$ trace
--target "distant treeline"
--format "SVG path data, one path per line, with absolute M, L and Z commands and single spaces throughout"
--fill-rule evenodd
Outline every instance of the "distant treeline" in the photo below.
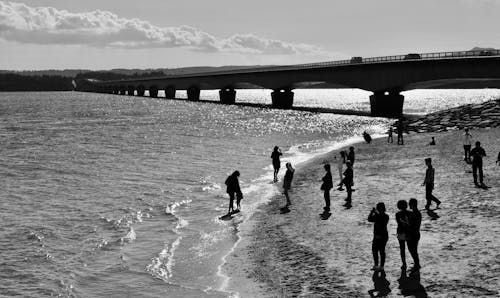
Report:
M 57 75 L 24 75 L 16 73 L 0 73 L 0 91 L 70 91 L 74 89 L 73 80 L 78 81 L 78 79 L 112 80 L 131 78 L 163 76 L 164 72 L 135 73 L 131 75 L 106 71 L 97 72 L 93 72 L 78 73 L 74 78 Z
M 189 67 L 172 69 L 164 68 L 140 70 L 142 69 L 115 69 L 103 71 L 94 71 L 78 69 L 60 70 L 15 71 L 0 70 L 0 91 L 69 91 L 74 89 L 72 81 L 81 81 L 82 79 L 107 80 L 112 80 L 155 77 L 170 75 L 179 75 L 202 72 L 254 68 L 260 66 L 223 66 L 221 67 Z
M 60 76 L 51 76 L 47 75 L 37 76 L 26 76 L 13 73 L 0 73 L 0 91 L 69 91 L 73 89 L 72 79 Z

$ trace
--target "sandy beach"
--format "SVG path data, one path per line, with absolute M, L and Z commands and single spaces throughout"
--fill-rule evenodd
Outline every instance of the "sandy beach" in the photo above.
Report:
M 490 297 L 499 295 L 500 271 L 499 237 L 500 233 L 500 166 L 494 165 L 500 148 L 500 127 L 472 129 L 473 141 L 480 140 L 488 156 L 484 158 L 485 182 L 490 189 L 474 188 L 471 166 L 463 161 L 462 130 L 455 130 L 405 134 L 405 144 L 387 143 L 386 138 L 375 139 L 371 144 L 362 143 L 356 144 L 356 161 L 354 167 L 354 182 L 353 205 L 350 210 L 343 207 L 345 191 L 331 190 L 332 216 L 326 220 L 319 218 L 324 202 L 320 186 L 324 171 L 322 165 L 327 162 L 334 164 L 333 156 L 339 152 L 331 152 L 297 168 L 292 186 L 290 213 L 280 215 L 280 207 L 284 205 L 284 196 L 275 196 L 269 204 L 261 207 L 251 220 L 252 228 L 239 234 L 243 238 L 232 255 L 228 256 L 225 271 L 230 273 L 231 279 L 228 289 L 239 292 L 241 297 L 370 297 L 369 290 L 389 289 L 388 297 L 412 296 L 419 297 Z M 395 213 L 397 200 L 416 198 L 423 216 L 419 249 L 422 268 L 419 274 L 409 276 L 401 272 L 401 263 L 396 235 Z M 371 247 L 373 226 L 367 220 L 368 213 L 379 201 L 387 205 L 389 240 L 386 249 L 385 277 L 373 274 Z M 441 209 L 425 212 L 425 188 L 421 186 L 427 169 L 423 160 L 431 156 L 436 173 L 434 195 L 442 201 Z M 335 165 L 332 170 L 335 185 L 339 181 Z M 429 146 L 432 135 L 436 140 L 437 146 Z M 407 252 L 407 262 L 411 266 L 411 258 Z

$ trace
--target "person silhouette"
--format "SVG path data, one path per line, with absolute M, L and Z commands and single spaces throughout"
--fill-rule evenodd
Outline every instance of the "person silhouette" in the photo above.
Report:
M 350 161 L 352 166 L 353 164 L 354 166 L 355 156 L 354 147 L 352 146 L 349 147 L 349 152 L 347 154 L 347 161 Z
M 322 184 L 320 189 L 324 191 L 324 198 L 325 202 L 324 213 L 329 213 L 330 209 L 330 189 L 334 187 L 333 186 L 332 177 L 330 169 L 330 164 L 326 164 L 325 163 L 324 168 L 326 172 L 325 176 L 322 179 Z
M 486 156 L 486 154 L 485 150 L 481 147 L 481 144 L 478 140 L 475 144 L 475 148 L 471 149 L 472 163 L 473 175 L 474 183 L 476 187 L 486 188 L 487 187 L 483 182 L 483 163 L 482 158 Z M 478 177 L 477 172 L 479 172 L 479 184 L 478 181 Z
M 433 146 L 431 145 L 436 145 L 435 138 L 433 137 L 431 137 L 431 142 L 428 144 L 430 145 Z
M 340 181 L 338 185 L 338 190 L 343 190 L 342 186 L 343 184 L 343 166 L 346 162 L 346 154 L 343 150 L 339 152 L 340 158 L 337 159 L 337 164 L 339 175 Z
M 424 181 L 421 186 L 425 186 L 426 190 L 426 198 L 427 202 L 425 206 L 425 209 L 429 210 L 430 207 L 432 203 L 432 201 L 436 202 L 436 209 L 439 209 L 440 204 L 441 204 L 440 200 L 435 197 L 432 193 L 432 192 L 434 188 L 434 173 L 435 173 L 434 169 L 432 165 L 432 159 L 430 158 L 426 158 L 425 160 L 425 164 L 426 164 L 428 168 L 427 168 L 425 176 Z
M 384 270 L 379 270 L 381 271 L 375 271 L 372 276 L 372 280 L 375 288 L 368 291 L 370 297 L 386 297 L 391 291 L 390 287 L 390 283 L 386 278 L 386 274 Z
M 385 260 L 386 256 L 385 251 L 385 247 L 387 243 L 388 239 L 388 235 L 387 226 L 389 220 L 389 216 L 385 212 L 386 210 L 384 202 L 380 202 L 375 206 L 377 207 L 372 209 L 368 217 L 368 221 L 374 223 L 372 247 L 372 251 L 374 263 L 373 270 L 378 271 L 384 270 Z M 379 254 L 380 256 L 380 267 L 379 264 Z
M 404 125 L 403 118 L 400 118 L 397 123 L 397 128 L 396 126 L 397 134 L 397 144 L 400 145 L 404 145 L 403 135 L 404 129 Z
M 406 265 L 405 250 L 406 236 L 409 224 L 409 215 L 407 209 L 408 205 L 405 200 L 399 200 L 397 203 L 397 207 L 399 211 L 395 214 L 395 218 L 397 223 L 397 238 L 399 243 L 400 249 L 400 253 L 402 264 L 402 269 L 406 270 L 407 264 Z
M 278 175 L 280 168 L 280 156 L 283 154 L 278 146 L 275 146 L 271 155 L 274 172 L 274 180 L 272 181 L 277 182 L 278 180 Z
M 388 137 L 387 142 L 389 143 L 393 143 L 393 130 L 392 126 L 390 126 L 388 132 Z
M 343 183 L 346 187 L 347 197 L 345 200 L 347 202 L 343 205 L 346 207 L 351 207 L 352 205 L 352 191 L 353 193 L 352 186 L 354 185 L 353 176 L 353 171 L 352 164 L 349 160 L 346 163 L 347 168 L 344 173 L 344 176 Z
M 292 166 L 290 162 L 286 163 L 286 165 L 287 170 L 286 171 L 283 182 L 283 192 L 284 194 L 286 199 L 286 203 L 285 207 L 287 207 L 292 204 L 291 203 L 289 196 L 289 190 L 290 190 L 293 177 L 295 169 Z
M 470 162 L 471 158 L 471 154 L 470 156 L 471 150 L 472 136 L 469 132 L 469 128 L 465 128 L 464 138 L 463 139 L 464 157 L 464 161 L 469 162 Z
M 420 229 L 422 218 L 422 216 L 417 206 L 417 201 L 414 197 L 409 200 L 409 206 L 411 210 L 409 213 L 409 226 L 407 230 L 407 240 L 408 249 L 414 261 L 414 265 L 410 272 L 415 272 L 421 268 L 420 263 L 418 252 L 418 245 L 420 238 Z
M 496 163 L 497 164 L 500 166 L 500 151 L 499 151 Z
M 240 175 L 239 171 L 234 171 L 231 175 L 227 177 L 225 183 L 227 187 L 226 192 L 228 193 L 229 197 L 229 207 L 228 214 L 234 213 L 235 209 L 234 211 L 233 203 L 236 195 L 242 198 L 242 195 L 241 190 L 239 184 L 238 178 Z

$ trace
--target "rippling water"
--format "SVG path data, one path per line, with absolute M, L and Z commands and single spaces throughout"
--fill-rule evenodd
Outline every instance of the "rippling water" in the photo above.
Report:
M 0 294 L 8 296 L 67 296 L 82 297 L 111 296 L 226 297 L 230 294 L 219 290 L 226 277 L 218 268 L 237 239 L 237 223 L 246 217 L 241 216 L 236 221 L 226 222 L 217 219 L 226 211 L 227 201 L 223 182 L 228 174 L 237 169 L 242 173 L 240 181 L 244 190 L 243 211 L 247 214 L 269 195 L 272 172 L 269 155 L 273 147 L 278 144 L 285 152 L 284 159 L 297 163 L 359 134 L 366 129 L 373 133 L 382 132 L 389 122 L 384 119 L 235 106 L 110 95 L 64 92 L 52 93 L 0 93 L 0 178 L 2 182 L 0 192 L 0 255 Z M 414 91 L 406 93 L 405 113 L 423 113 L 471 102 L 480 102 L 500 96 L 499 90 L 463 91 Z M 352 90 L 296 90 L 295 105 L 368 110 L 368 92 Z M 237 99 L 252 102 L 269 102 L 269 92 L 260 90 L 240 90 Z M 203 98 L 216 100 L 217 91 L 202 92 Z

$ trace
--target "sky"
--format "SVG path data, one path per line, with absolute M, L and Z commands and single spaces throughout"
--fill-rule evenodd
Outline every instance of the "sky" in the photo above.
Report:
M 293 64 L 347 59 L 353 56 L 369 57 L 401 54 L 467 50 L 477 46 L 500 48 L 500 0 L 306 0 L 140 0 L 18 0 L 0 1 L 0 69 L 23 70 L 56 69 L 166 68 L 198 66 Z

